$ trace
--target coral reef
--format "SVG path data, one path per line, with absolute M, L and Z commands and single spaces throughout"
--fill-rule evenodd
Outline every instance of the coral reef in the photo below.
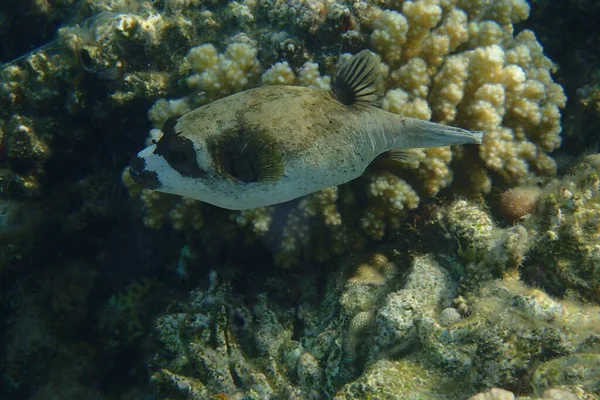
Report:
M 25 202 L 5 201 L 0 201 L 0 272 L 6 267 L 12 264 L 15 259 L 23 258 L 30 249 L 31 231 L 36 229 L 40 225 L 41 213 L 34 205 Z
M 187 79 L 187 85 L 191 88 L 203 91 L 213 98 L 219 98 L 242 90 L 254 85 L 258 75 L 259 62 L 256 58 L 257 54 L 256 43 L 230 43 L 223 54 L 218 54 L 216 49 L 211 43 L 191 48 L 186 58 L 193 72 Z M 157 127 L 162 127 L 162 123 L 158 123 Z
M 448 260 L 447 268 L 461 278 L 461 285 L 468 290 L 492 278 L 520 275 L 529 284 L 541 287 L 552 295 L 599 304 L 600 282 L 598 236 L 599 216 L 600 157 L 597 153 L 583 157 L 563 178 L 549 181 L 543 188 L 524 187 L 511 189 L 512 193 L 523 190 L 528 197 L 532 189 L 535 200 L 532 205 L 529 198 L 517 202 L 519 209 L 526 206 L 528 214 L 519 211 L 520 223 L 505 229 L 499 228 L 493 221 L 491 213 L 464 200 L 460 200 L 440 209 L 437 214 L 437 219 L 445 231 L 445 235 L 455 241 L 456 255 Z M 506 206 L 501 204 L 500 214 L 506 216 Z M 508 201 L 503 193 L 501 201 Z M 514 212 L 514 206 L 509 211 Z
M 480 393 L 469 398 L 469 400 L 516 400 L 514 399 L 523 400 L 575 400 L 589 398 L 594 398 L 591 393 L 576 389 L 571 391 L 563 388 L 555 388 L 544 391 L 541 395 L 541 397 L 537 397 L 521 396 L 517 397 L 511 392 L 507 390 L 496 388 L 494 388 L 489 391 Z
M 488 193 L 494 177 L 499 185 L 513 186 L 536 174 L 554 174 L 555 163 L 548 154 L 560 144 L 560 110 L 566 98 L 550 76 L 553 67 L 531 31 L 524 31 L 513 37 L 513 24 L 527 19 L 530 7 L 524 1 L 504 1 L 489 3 L 414 1 L 374 3 L 363 1 L 350 5 L 332 2 L 233 2 L 224 8 L 208 1 L 199 9 L 194 1 L 173 1 L 160 5 L 138 2 L 109 1 L 77 6 L 72 10 L 74 25 L 61 28 L 56 42 L 2 68 L 2 103 L 5 114 L 14 116 L 0 125 L 3 158 L 7 162 L 3 182 L 13 197 L 36 195 L 41 188 L 45 163 L 52 157 L 57 137 L 54 131 L 77 132 L 77 127 L 65 127 L 66 122 L 54 119 L 48 108 L 48 120 L 32 119 L 22 102 L 34 103 L 40 113 L 40 105 L 65 102 L 72 116 L 92 113 L 94 119 L 105 120 L 109 107 L 125 107 L 141 99 L 155 99 L 147 114 L 154 127 L 151 137 L 159 137 L 164 120 L 221 97 L 261 84 L 292 84 L 328 88 L 330 78 L 347 55 L 334 52 L 339 46 L 353 52 L 369 46 L 382 57 L 379 72 L 384 79 L 382 107 L 393 112 L 486 131 L 482 147 L 428 149 L 416 152 L 417 156 L 394 169 L 395 176 L 376 170 L 366 177 L 372 183 L 351 183 L 338 194 L 317 195 L 288 207 L 272 207 L 256 214 L 258 221 L 250 223 L 249 216 L 233 215 L 226 220 L 243 221 L 242 226 L 260 226 L 259 236 L 275 230 L 268 221 L 284 219 L 282 240 L 275 244 L 275 260 L 288 267 L 302 260 L 322 260 L 345 251 L 362 248 L 367 239 L 382 239 L 388 231 L 398 228 L 401 218 L 417 206 L 421 198 L 433 196 L 453 183 L 453 175 L 459 172 L 460 182 L 454 189 Z M 197 230 L 201 223 L 183 224 L 178 216 L 184 215 L 202 222 L 211 208 L 162 195 L 142 193 L 147 225 L 157 228 L 173 218 L 178 229 Z M 82 82 L 85 78 L 108 82 L 106 97 L 94 110 L 87 110 L 94 95 Z M 316 237 L 325 238 L 328 250 L 306 251 L 317 246 Z M 308 226 L 321 232 L 308 238 L 300 233 Z M 312 44 L 313 37 L 320 37 L 319 47 Z M 241 27 L 231 35 L 231 24 Z M 96 13 L 85 21 L 86 12 Z
M 556 76 L 562 83 L 570 100 L 563 112 L 563 121 L 571 121 L 564 126 L 560 158 L 575 157 L 593 146 L 597 146 L 598 114 L 594 105 L 594 93 L 598 85 L 598 67 L 600 63 L 600 44 L 597 33 L 600 28 L 600 6 L 595 1 L 579 0 L 571 2 L 555 2 L 544 0 L 530 0 L 533 11 L 531 18 L 524 22 L 525 27 L 533 30 L 544 45 L 545 51 L 560 67 Z
M 11 65 L 3 67 L 0 71 L 0 103 L 2 107 L 0 123 L 0 155 L 1 165 L 0 169 L 2 192 L 7 194 L 14 198 L 31 198 L 38 194 L 40 190 L 39 178 L 43 173 L 43 165 L 51 156 L 52 151 L 48 143 L 52 136 L 55 123 L 52 118 L 34 118 L 30 115 L 23 114 L 20 104 L 25 101 L 35 104 L 43 104 L 54 96 L 59 90 L 57 76 L 64 72 L 68 67 L 61 63 L 62 59 L 58 55 L 50 56 L 44 52 L 30 55 L 25 66 Z
M 79 358 L 81 364 L 86 355 L 78 354 L 79 348 L 66 346 L 62 340 L 61 331 L 80 328 L 87 317 L 85 305 L 88 299 L 97 275 L 85 261 L 78 260 L 59 266 L 55 271 L 57 276 L 47 273 L 39 277 L 39 282 L 21 282 L 9 291 L 10 308 L 17 311 L 6 322 L 5 339 L 11 346 L 7 346 L 1 361 L 4 373 L 3 381 L 11 387 L 28 386 L 32 378 L 28 374 L 35 373 L 38 381 L 42 383 L 47 376 L 54 374 L 54 378 L 59 378 L 63 373 L 53 372 L 53 368 L 47 368 L 47 359 L 53 360 L 55 366 L 64 365 L 64 381 L 69 376 L 78 380 L 87 372 L 74 370 L 67 365 L 73 365 L 73 360 Z M 56 389 L 61 393 L 65 387 L 73 387 L 73 384 L 63 385 L 56 384 Z M 41 393 L 48 389 L 38 388 Z M 61 371 L 59 366 L 56 371 Z M 56 379 L 56 383 L 62 379 Z
M 193 291 L 185 312 L 166 315 L 158 319 L 155 327 L 157 336 L 166 352 L 161 351 L 153 362 L 155 370 L 152 381 L 159 393 L 170 393 L 177 398 L 183 394 L 188 398 L 199 399 L 209 393 L 216 394 L 221 393 L 234 398 L 244 396 L 251 398 L 275 397 L 298 398 L 318 398 L 352 376 L 357 367 L 357 358 L 368 349 L 361 338 L 373 325 L 372 308 L 383 300 L 399 272 L 397 266 L 380 252 L 367 259 L 363 257 L 348 257 L 340 265 L 340 269 L 326 278 L 328 290 L 324 299 L 315 289 L 318 276 L 305 276 L 298 283 L 301 287 L 301 303 L 297 305 L 287 299 L 276 305 L 271 299 L 285 294 L 272 289 L 279 287 L 284 276 L 272 276 L 267 284 L 259 284 L 255 291 L 248 292 L 234 300 L 232 296 L 233 286 L 214 271 L 206 289 Z M 308 334 L 299 336 L 295 333 L 298 329 Z M 194 366 L 194 373 L 189 376 L 190 366 Z
M 580 146 L 585 148 L 589 147 L 591 142 L 593 147 L 598 148 L 598 142 L 594 134 L 600 127 L 600 68 L 593 73 L 591 80 L 577 90 L 577 95 L 581 108 L 580 113 L 583 115 L 577 119 L 579 123 L 578 130 L 584 131 L 577 136 L 569 139 L 578 141 Z M 575 132 L 571 132 L 571 136 L 575 136 Z
M 428 370 L 418 363 L 407 360 L 392 361 L 382 360 L 372 365 L 361 377 L 345 387 L 333 397 L 335 400 L 364 399 L 374 398 L 379 399 L 391 399 L 395 398 L 445 400 L 460 398 L 462 394 L 460 389 L 434 371 Z
M 221 97 L 260 84 L 292 84 L 328 88 L 330 79 L 347 55 L 330 54 L 334 42 L 352 51 L 371 46 L 382 59 L 379 72 L 384 79 L 382 107 L 392 112 L 485 131 L 484 142 L 481 147 L 443 148 L 417 151 L 411 161 L 394 167 L 395 176 L 375 168 L 366 178 L 371 184 L 358 181 L 337 189 L 338 195 L 318 194 L 287 206 L 272 207 L 257 213 L 257 223 L 248 223 L 249 216 L 232 215 L 228 220 L 243 221 L 242 226 L 261 226 L 259 236 L 282 230 L 282 240 L 274 245 L 275 260 L 282 265 L 291 266 L 302 260 L 322 260 L 345 251 L 362 248 L 367 239 L 382 239 L 388 231 L 397 228 L 403 216 L 418 205 L 420 198 L 433 196 L 453 183 L 453 175 L 458 173 L 461 181 L 453 188 L 473 193 L 490 191 L 493 177 L 497 185 L 512 186 L 537 175 L 552 175 L 557 167 L 549 154 L 560 145 L 560 111 L 566 100 L 561 87 L 553 82 L 551 76 L 554 67 L 531 31 L 524 31 L 513 37 L 513 24 L 525 20 L 529 14 L 529 7 L 525 1 L 506 1 L 486 3 L 422 1 L 393 3 L 358 2 L 351 7 L 343 4 L 299 1 L 291 4 L 275 2 L 255 3 L 251 2 L 235 3 L 224 9 L 207 7 L 201 16 L 211 21 L 201 35 L 186 29 L 181 19 L 200 17 L 183 4 L 177 17 L 170 14 L 175 5 L 159 14 L 119 15 L 114 23 L 122 32 L 114 42 L 131 41 L 150 51 L 160 51 L 167 30 L 178 32 L 179 49 L 188 49 L 169 60 L 157 60 L 159 66 L 169 64 L 170 76 L 159 81 L 168 94 L 141 91 L 137 96 L 178 97 L 174 99 L 159 98 L 148 114 L 154 126 L 152 137 L 158 137 L 164 120 Z M 172 198 L 161 200 L 161 194 L 142 194 L 148 226 L 163 226 L 174 207 L 186 215 L 211 213 L 210 208 Z M 102 57 L 89 49 L 87 53 L 99 70 L 112 72 L 124 56 L 110 48 L 115 44 L 104 43 Z M 224 21 L 234 20 L 243 28 L 219 43 L 213 41 L 213 35 L 223 33 Z M 64 30 L 63 34 L 74 44 L 91 35 Z M 308 226 L 322 233 L 308 238 L 301 233 Z M 324 237 L 329 244 L 324 251 L 306 251 L 318 246 Z M 321 38 L 319 49 L 312 46 L 309 39 L 315 35 Z M 289 21 L 291 26 L 272 24 L 275 15 L 281 21 Z M 93 41 L 102 43 L 111 38 L 97 35 Z M 267 221 L 282 220 L 277 229 Z
M 0 96 L 0 290 L 2 301 L 1 397 L 20 399 L 77 398 L 166 399 L 246 398 L 427 399 L 590 399 L 600 397 L 599 363 L 598 155 L 590 155 L 558 180 L 538 178 L 553 175 L 562 159 L 554 152 L 561 143 L 560 115 L 566 98 L 551 76 L 557 71 L 531 30 L 514 26 L 527 21 L 530 9 L 524 0 L 379 0 L 375 1 L 271 0 L 58 1 L 33 0 L 13 9 L 0 9 L 0 33 L 11 32 L 10 43 L 0 42 Z M 395 113 L 485 131 L 484 145 L 415 150 L 408 161 L 391 165 L 378 162 L 358 180 L 273 207 L 231 213 L 188 199 L 142 190 L 133 184 L 123 167 L 144 142 L 159 138 L 165 120 L 227 95 L 259 85 L 292 84 L 327 89 L 343 60 L 366 47 L 379 54 L 383 108 Z M 587 119 L 570 121 L 598 127 L 598 84 L 588 79 L 577 84 Z M 32 35 L 63 23 L 54 41 L 46 43 L 13 37 L 17 24 L 26 27 L 39 23 Z M 594 2 L 582 0 L 563 4 L 534 0 L 537 9 L 598 9 Z M 570 47 L 597 49 L 597 34 L 583 40 L 566 28 Z M 485 203 L 501 191 L 505 193 L 503 212 Z M 130 197 L 117 186 L 120 172 Z M 593 145 L 589 132 L 581 141 Z M 149 365 L 152 389 L 146 387 Z M 272 262 L 294 270 L 273 268 Z M 567 130 L 572 141 L 578 131 Z
M 111 296 L 105 308 L 101 310 L 99 317 L 99 322 L 102 329 L 108 330 L 128 341 L 132 341 L 137 339 L 145 333 L 145 328 L 143 320 L 144 309 L 146 308 L 148 296 L 152 289 L 153 283 L 147 280 L 133 282 L 122 291 Z

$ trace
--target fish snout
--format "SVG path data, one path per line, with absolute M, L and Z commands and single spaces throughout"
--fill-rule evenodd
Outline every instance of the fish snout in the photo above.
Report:
M 133 181 L 145 188 L 154 190 L 160 188 L 160 183 L 158 179 L 157 173 L 154 171 L 150 171 L 146 169 L 146 160 L 143 158 L 135 155 L 130 162 L 129 174 Z

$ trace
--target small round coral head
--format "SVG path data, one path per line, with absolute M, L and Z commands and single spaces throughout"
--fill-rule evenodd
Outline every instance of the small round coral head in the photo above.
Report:
M 536 186 L 523 186 L 509 189 L 502 193 L 500 197 L 500 210 L 506 219 L 512 222 L 516 222 L 522 219 L 533 211 L 537 204 L 542 191 Z

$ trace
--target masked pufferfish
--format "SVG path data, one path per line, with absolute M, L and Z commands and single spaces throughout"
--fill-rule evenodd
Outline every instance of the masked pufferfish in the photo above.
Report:
M 404 159 L 408 154 L 401 149 L 436 147 L 470 143 L 481 144 L 482 133 L 393 114 L 375 106 L 380 97 L 376 71 L 377 59 L 370 51 L 364 50 L 352 56 L 340 69 L 330 90 L 291 86 L 266 86 L 247 90 L 218 100 L 191 111 L 178 118 L 168 119 L 163 128 L 164 135 L 156 142 L 138 153 L 131 162 L 130 173 L 133 180 L 144 188 L 189 197 L 227 209 L 241 210 L 285 202 L 328 187 L 343 184 L 360 176 L 375 158 L 385 153 L 396 159 Z

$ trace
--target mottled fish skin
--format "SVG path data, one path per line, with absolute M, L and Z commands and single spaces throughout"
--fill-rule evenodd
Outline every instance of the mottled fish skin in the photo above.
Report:
M 285 202 L 330 186 L 339 185 L 359 177 L 377 156 L 391 149 L 432 147 L 468 143 L 481 143 L 481 133 L 475 132 L 392 114 L 366 103 L 343 104 L 334 98 L 335 93 L 325 90 L 292 86 L 266 86 L 237 93 L 186 113 L 173 125 L 165 124 L 163 137 L 156 143 L 143 150 L 132 160 L 130 172 L 133 179 L 146 188 L 196 199 L 227 209 L 242 210 Z

